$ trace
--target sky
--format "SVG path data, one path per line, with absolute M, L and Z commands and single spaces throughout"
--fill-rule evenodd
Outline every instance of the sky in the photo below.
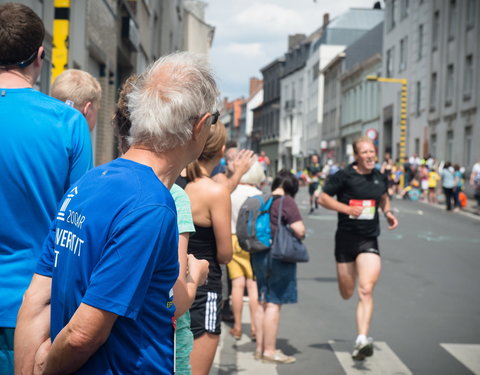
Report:
M 203 0 L 208 4 L 205 13 L 205 21 L 216 28 L 210 56 L 222 97 L 227 97 L 231 100 L 242 96 L 248 98 L 248 89 L 250 77 L 262 78 L 260 70 L 272 61 L 287 52 L 287 43 L 289 34 L 301 33 L 309 35 L 322 25 L 324 13 L 330 13 L 330 20 L 351 8 L 372 8 L 376 0 L 267 0 L 263 1 L 255 0 Z

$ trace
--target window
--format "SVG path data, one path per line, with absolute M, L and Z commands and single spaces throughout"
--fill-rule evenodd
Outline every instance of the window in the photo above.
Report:
M 467 30 L 468 30 L 474 27 L 475 23 L 476 3 L 479 0 L 467 0 L 467 7 L 466 20 L 466 24 Z
M 447 132 L 446 145 L 446 161 L 452 161 L 453 157 L 453 131 L 451 130 Z
M 414 147 L 415 151 L 414 151 L 416 155 L 420 155 L 420 140 L 419 138 L 415 138 L 415 145 Z
M 431 112 L 435 111 L 437 99 L 437 73 L 432 73 L 431 77 L 430 96 L 430 112 Z
M 389 77 L 393 77 L 394 56 L 394 47 L 393 47 L 388 50 L 387 51 L 386 71 L 386 76 Z
M 468 166 L 472 164 L 472 141 L 473 143 L 472 134 L 472 128 L 473 127 L 469 126 L 465 128 L 464 153 L 464 158 L 463 165 Z
M 445 105 L 449 107 L 452 103 L 454 92 L 454 68 L 453 64 L 449 64 L 447 68 L 446 90 Z
M 453 40 L 455 35 L 456 26 L 457 18 L 457 7 L 456 0 L 450 0 L 449 11 L 448 33 L 449 40 Z
M 416 93 L 415 108 L 417 118 L 419 115 L 420 117 L 421 103 L 421 82 L 419 81 L 417 82 L 416 83 Z
M 402 71 L 406 69 L 407 63 L 407 47 L 408 49 L 407 42 L 407 37 L 404 38 L 400 40 L 400 60 L 399 71 Z
M 420 60 L 422 59 L 423 49 L 423 44 L 424 44 L 423 40 L 424 28 L 423 24 L 421 25 L 419 25 L 418 32 L 418 53 L 417 57 L 419 61 Z
M 440 18 L 440 14 L 437 10 L 434 14 L 433 24 L 432 37 L 432 49 L 435 50 L 438 48 L 439 38 Z
M 473 87 L 473 55 L 470 55 L 466 56 L 464 72 L 464 85 L 463 96 L 464 100 L 466 100 L 470 99 Z
M 409 0 L 401 0 L 401 12 L 400 19 L 402 20 L 408 17 Z
M 429 153 L 433 156 L 431 157 L 436 157 L 437 149 L 437 138 L 436 134 L 431 134 L 430 139 L 430 148 Z
M 391 3 L 391 5 L 389 11 L 389 31 L 394 29 L 395 27 L 395 22 L 396 4 L 396 0 L 392 0 Z
M 319 79 L 318 78 L 320 74 L 320 66 L 318 61 L 313 67 L 313 80 Z

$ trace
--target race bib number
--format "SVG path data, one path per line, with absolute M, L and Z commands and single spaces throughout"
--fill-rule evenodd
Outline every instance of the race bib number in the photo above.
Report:
M 351 199 L 349 202 L 349 206 L 356 207 L 362 207 L 362 212 L 358 217 L 350 216 L 349 217 L 350 219 L 365 220 L 373 220 L 375 215 L 375 210 L 376 206 L 375 204 L 375 200 L 357 200 Z

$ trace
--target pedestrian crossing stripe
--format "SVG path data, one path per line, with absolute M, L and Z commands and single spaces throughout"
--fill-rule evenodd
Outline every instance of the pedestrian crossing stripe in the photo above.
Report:
M 218 375 L 228 369 L 228 373 L 245 374 L 278 375 L 278 365 L 266 364 L 254 359 L 255 343 L 251 342 L 247 334 L 243 335 L 241 340 L 235 341 L 228 333 L 230 326 L 222 321 L 222 333 L 210 375 Z M 374 375 L 381 374 L 414 375 L 388 345 L 386 342 L 374 341 L 374 355 L 363 361 L 354 361 L 351 357 L 353 346 L 350 340 L 335 341 L 331 339 L 328 343 L 346 375 Z M 440 343 L 439 345 L 475 375 L 480 375 L 480 344 L 464 344 Z M 250 320 L 247 303 L 245 303 L 242 316 L 242 324 L 248 327 Z M 291 364 L 292 368 L 295 374 L 295 364 Z
M 330 340 L 329 344 L 334 352 L 340 364 L 347 375 L 372 374 L 384 374 L 407 375 L 414 375 L 407 367 L 396 355 L 390 347 L 384 342 L 374 342 L 374 355 L 364 361 L 355 361 L 351 358 L 352 344 L 350 341 L 334 341 Z
M 461 344 L 443 343 L 439 345 L 442 347 L 450 354 L 476 375 L 480 375 L 480 344 Z

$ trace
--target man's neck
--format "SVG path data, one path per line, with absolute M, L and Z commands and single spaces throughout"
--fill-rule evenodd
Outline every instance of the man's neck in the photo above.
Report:
M 121 157 L 151 167 L 156 175 L 168 189 L 170 189 L 179 175 L 181 171 L 185 166 L 186 162 L 182 160 L 185 158 L 176 150 L 172 150 L 161 153 L 156 153 L 140 146 L 133 146 Z
M 8 70 L 0 69 L 0 88 L 32 88 L 33 86 L 34 80 L 32 76 L 26 72 L 15 69 Z

